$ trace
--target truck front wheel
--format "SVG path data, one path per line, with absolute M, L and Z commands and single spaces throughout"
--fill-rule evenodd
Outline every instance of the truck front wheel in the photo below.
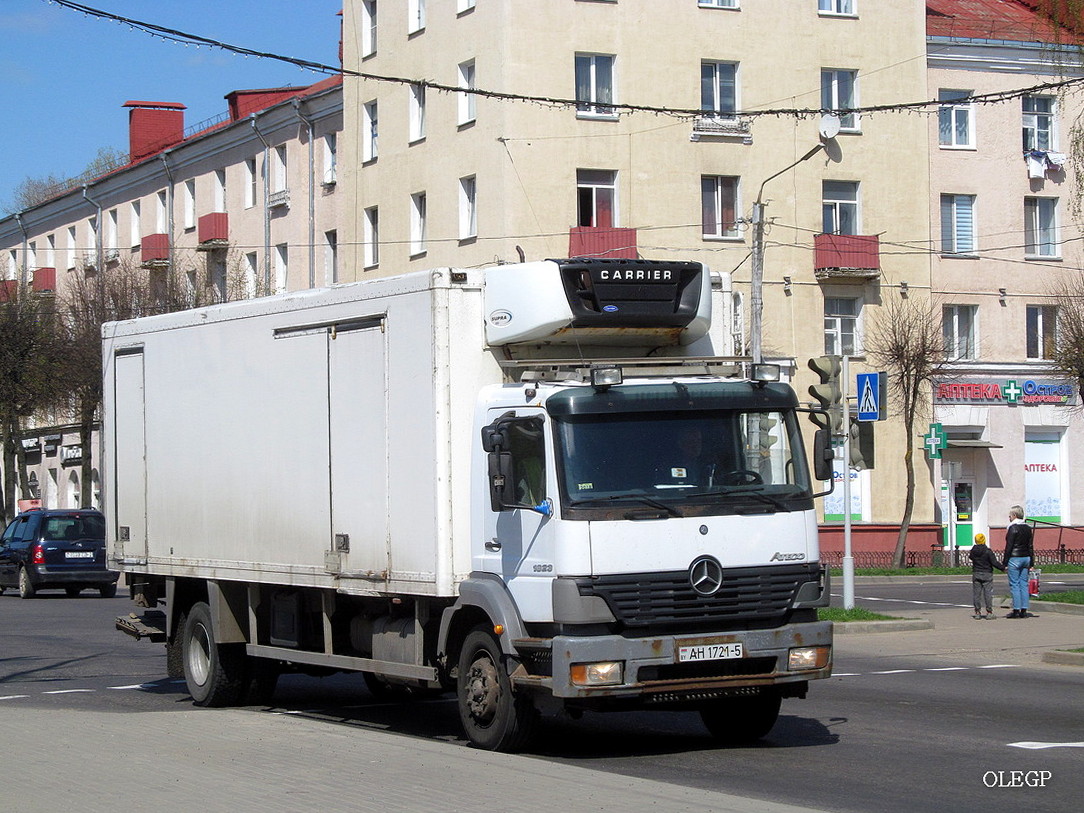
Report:
M 212 707 L 234 705 L 239 701 L 246 686 L 247 672 L 246 666 L 247 658 L 243 644 L 232 644 L 220 645 L 215 642 L 210 608 L 206 603 L 200 602 L 192 606 L 187 615 L 182 632 L 182 660 L 187 687 L 196 705 Z
M 777 721 L 781 703 L 781 698 L 778 692 L 769 690 L 761 694 L 749 697 L 735 697 L 713 701 L 701 707 L 700 712 L 702 720 L 712 736 L 722 743 L 728 745 L 735 745 L 751 743 L 767 735 Z
M 465 732 L 472 745 L 491 751 L 512 752 L 524 747 L 532 735 L 537 724 L 538 714 L 529 696 L 514 693 L 499 643 L 485 626 L 479 626 L 467 635 L 460 653 L 458 664 L 458 684 L 457 691 L 459 715 Z

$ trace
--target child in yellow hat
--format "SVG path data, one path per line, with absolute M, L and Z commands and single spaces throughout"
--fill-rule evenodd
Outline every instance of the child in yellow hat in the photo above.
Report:
M 1006 570 L 986 544 L 985 534 L 979 533 L 974 536 L 974 544 L 969 553 L 973 569 L 972 585 L 973 589 L 974 619 L 993 620 L 992 599 L 993 569 Z M 986 613 L 982 614 L 982 606 L 985 606 Z

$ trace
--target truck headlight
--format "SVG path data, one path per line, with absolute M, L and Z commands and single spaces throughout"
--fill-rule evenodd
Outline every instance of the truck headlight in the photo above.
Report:
M 573 664 L 570 669 L 570 677 L 573 685 L 584 686 L 593 686 L 616 685 L 623 683 L 623 662 L 603 662 L 579 664 Z
M 821 669 L 828 665 L 831 647 L 826 646 L 818 646 L 814 647 L 805 647 L 793 648 L 789 650 L 788 665 L 788 671 L 794 671 Z

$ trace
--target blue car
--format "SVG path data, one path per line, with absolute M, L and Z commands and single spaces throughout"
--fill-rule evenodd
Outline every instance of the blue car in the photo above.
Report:
M 106 568 L 105 529 L 104 517 L 97 509 L 47 510 L 35 509 L 20 514 L 8 525 L 0 539 L 0 594 L 9 587 L 17 588 L 22 599 L 33 598 L 40 589 L 63 589 L 69 597 L 77 596 L 85 588 L 97 589 L 103 598 L 110 598 L 116 595 L 119 573 Z

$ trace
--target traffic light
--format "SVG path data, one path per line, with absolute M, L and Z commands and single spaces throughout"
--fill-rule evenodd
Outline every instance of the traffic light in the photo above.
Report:
M 763 413 L 759 416 L 757 441 L 762 455 L 767 455 L 774 444 L 778 442 L 779 438 L 773 431 L 778 424 L 777 415 L 774 419 L 769 413 Z
M 843 433 L 840 376 L 842 365 L 840 357 L 827 355 L 810 359 L 807 366 L 820 376 L 820 383 L 809 387 L 809 393 L 819 404 L 821 409 L 827 411 L 829 420 L 826 425 L 822 417 L 816 413 L 811 414 L 811 419 L 822 428 L 830 429 L 832 435 L 839 435 Z
M 875 464 L 874 423 L 853 421 L 850 427 L 850 466 L 856 470 L 873 469 Z

